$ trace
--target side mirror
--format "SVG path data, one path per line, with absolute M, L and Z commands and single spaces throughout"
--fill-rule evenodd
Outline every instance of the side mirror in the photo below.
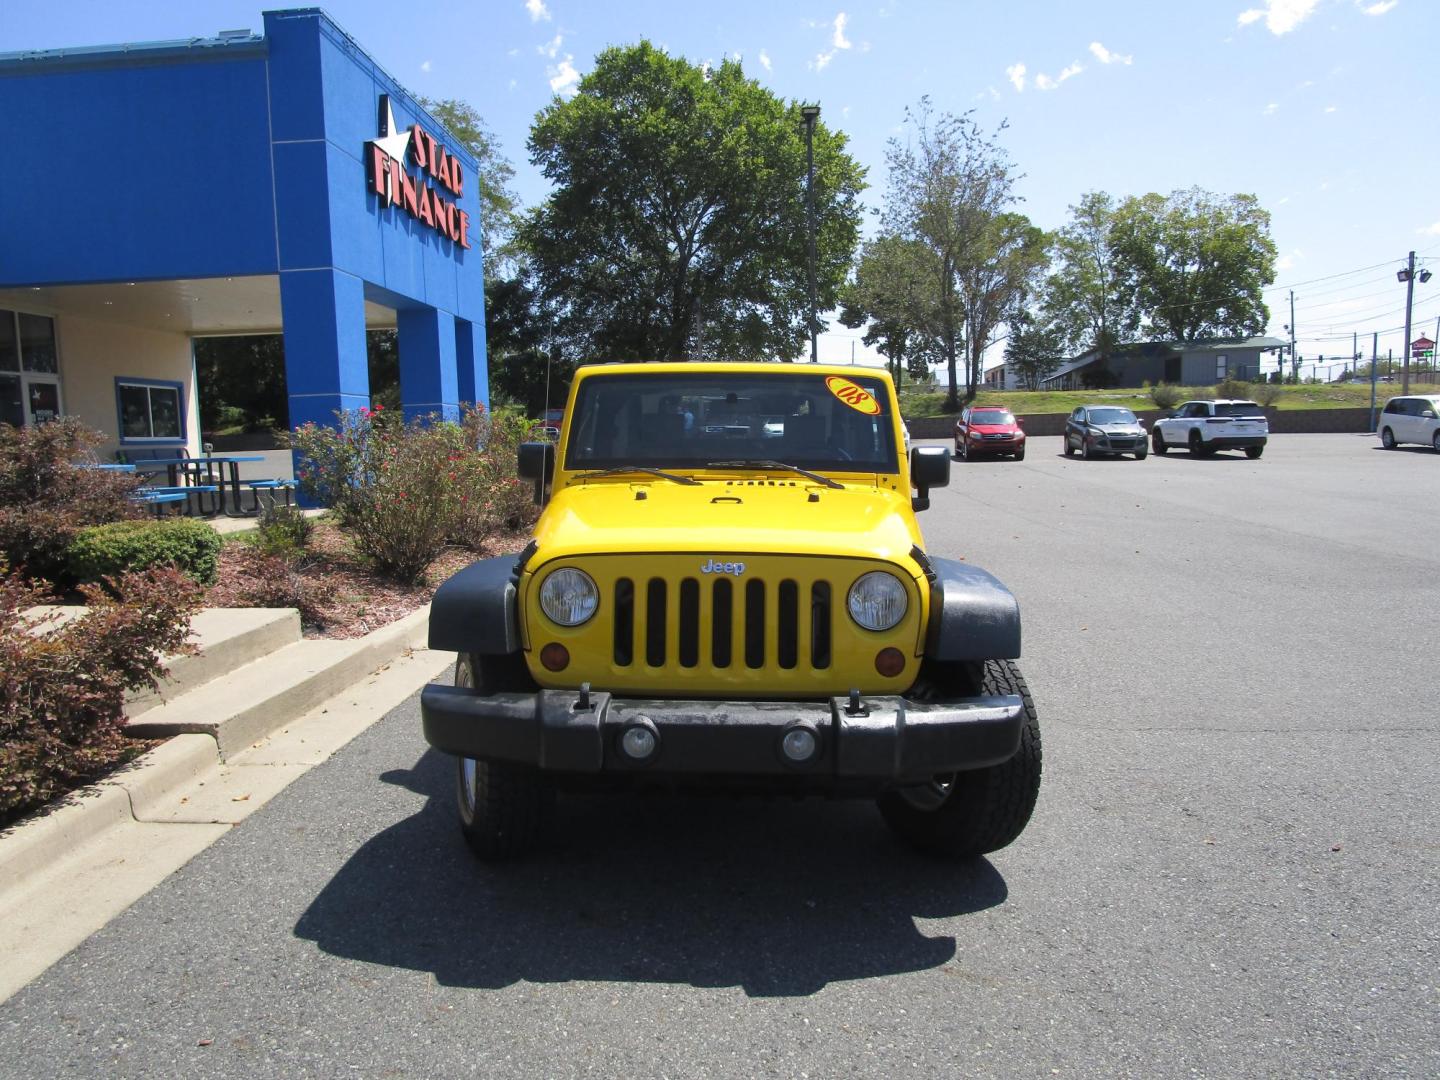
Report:
M 1433 410 L 1427 409 L 1422 411 L 1421 416 L 1422 418 L 1431 419 L 1436 419 L 1436 414 Z
M 929 508 L 929 488 L 949 486 L 951 463 L 949 447 L 920 446 L 912 448 L 910 457 L 911 477 L 912 486 L 917 489 L 918 495 L 912 498 L 912 509 L 918 512 Z
M 545 499 L 544 495 L 546 486 L 552 479 L 555 466 L 555 444 L 548 442 L 528 442 L 521 444 L 518 450 L 517 473 L 523 479 L 531 480 L 534 484 L 535 490 L 534 500 L 537 505 L 544 505 Z

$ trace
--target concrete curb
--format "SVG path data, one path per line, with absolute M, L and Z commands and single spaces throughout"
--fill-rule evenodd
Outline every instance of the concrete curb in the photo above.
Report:
M 24 888 L 29 879 L 48 869 L 57 857 L 88 843 L 115 826 L 151 818 L 157 805 L 170 799 L 176 791 L 222 763 L 226 745 L 235 753 L 290 723 L 314 704 L 306 701 L 293 713 L 270 712 L 263 716 L 239 715 L 235 728 L 220 724 L 214 732 L 178 733 L 103 780 L 76 791 L 65 800 L 0 831 L 0 894 Z M 429 612 L 428 605 L 355 641 L 357 647 L 345 650 L 317 674 L 324 686 L 332 687 L 321 698 L 340 692 L 346 684 L 374 672 L 424 642 Z

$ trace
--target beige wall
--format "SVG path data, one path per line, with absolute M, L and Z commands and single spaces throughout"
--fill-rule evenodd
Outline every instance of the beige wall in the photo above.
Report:
M 115 377 L 124 376 L 180 382 L 184 389 L 188 449 L 192 455 L 200 452 L 199 421 L 191 342 L 187 335 L 121 325 L 63 313 L 56 316 L 56 333 L 60 367 L 64 410 L 110 437 L 101 452 L 109 456 L 118 446 Z

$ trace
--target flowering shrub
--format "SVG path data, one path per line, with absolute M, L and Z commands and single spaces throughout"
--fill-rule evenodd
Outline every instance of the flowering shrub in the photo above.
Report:
M 140 517 L 141 511 L 127 497 L 138 483 L 134 475 L 76 467 L 90 459 L 104 437 L 73 418 L 67 417 L 47 423 L 19 428 L 0 423 L 0 557 L 27 576 L 53 580 L 65 574 L 67 549 L 78 531 L 87 526 Z
M 382 571 L 407 584 L 421 579 L 429 563 L 450 542 L 476 548 L 498 526 L 517 527 L 529 519 L 528 492 L 515 475 L 516 449 L 533 428 L 529 422 L 511 415 L 494 416 L 480 406 L 466 407 L 457 423 L 429 417 L 405 422 L 398 414 L 377 408 L 338 413 L 336 427 L 307 424 L 291 434 L 292 444 L 302 457 L 297 477 L 302 491 L 333 509 L 358 546 Z
M 94 585 L 80 587 L 89 608 L 85 616 L 65 623 L 22 619 L 22 611 L 45 600 L 43 589 L 8 573 L 0 577 L 0 823 L 6 822 L 118 764 L 134 752 L 124 734 L 123 702 L 125 691 L 153 686 L 163 671 L 162 656 L 184 651 L 190 615 L 200 606 L 200 590 L 190 579 L 170 568 L 123 575 L 111 581 L 113 595 Z

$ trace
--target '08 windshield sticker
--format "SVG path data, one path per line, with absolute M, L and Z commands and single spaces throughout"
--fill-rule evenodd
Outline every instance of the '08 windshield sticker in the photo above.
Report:
M 874 396 L 865 388 L 847 379 L 837 376 L 828 376 L 825 380 L 826 387 L 837 399 L 851 408 L 865 415 L 873 416 L 881 414 L 881 406 Z

